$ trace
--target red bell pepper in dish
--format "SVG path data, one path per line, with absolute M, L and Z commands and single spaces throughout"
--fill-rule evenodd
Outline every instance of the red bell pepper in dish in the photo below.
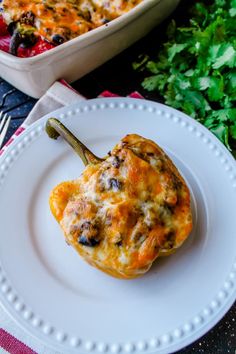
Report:
M 46 41 L 40 38 L 39 38 L 35 44 L 31 47 L 27 48 L 19 47 L 18 49 L 17 56 L 23 58 L 32 57 L 36 55 L 40 54 L 50 49 L 54 48 L 54 46 Z
M 9 34 L 7 35 L 1 36 L 0 34 L 0 50 L 4 51 L 5 52 L 9 52 L 10 42 L 10 36 Z
M 26 48 L 25 48 L 21 46 L 17 49 L 17 56 L 23 58 L 31 57 L 42 53 L 50 49 L 54 48 L 54 45 L 44 40 L 39 37 L 34 45 L 30 47 Z M 4 21 L 1 15 L 0 18 L 0 50 L 4 51 L 5 52 L 9 52 L 10 49 L 10 45 L 11 37 L 8 31 L 7 26 Z
M 79 0 L 25 0 L 21 1 L 17 0 L 0 0 L 0 10 L 4 19 L 6 20 L 8 26 L 8 30 L 11 36 L 10 49 L 10 54 L 18 56 L 18 48 L 23 46 L 28 48 L 34 46 L 38 38 L 41 38 L 56 46 L 79 36 L 100 26 L 107 26 L 108 22 L 113 20 L 129 11 L 143 0 L 119 0 L 113 1 L 101 0 L 97 1 Z
M 0 36 L 4 36 L 8 34 L 8 31 L 7 26 L 3 19 L 1 15 L 0 16 Z

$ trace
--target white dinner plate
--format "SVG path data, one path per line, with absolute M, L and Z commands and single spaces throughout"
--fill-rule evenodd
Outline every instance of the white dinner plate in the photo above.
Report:
M 58 118 L 98 155 L 105 156 L 122 137 L 129 133 L 136 133 L 155 141 L 168 153 L 186 180 L 191 192 L 194 227 L 190 236 L 183 246 L 172 256 L 157 260 L 148 273 L 142 277 L 134 280 L 119 280 L 111 277 L 90 266 L 70 247 L 65 243 L 62 232 L 49 210 L 48 197 L 52 188 L 61 181 L 77 178 L 84 168 L 80 159 L 62 139 L 50 140 L 43 129 L 48 115 L 31 126 L 8 148 L 0 162 L 0 299 L 7 312 L 27 331 L 55 349 L 66 353 L 170 353 L 189 344 L 204 334 L 219 321 L 236 299 L 236 216 L 236 167 L 234 159 L 222 144 L 205 128 L 189 117 L 168 107 L 150 101 L 122 98 L 91 100 L 63 108 L 49 115 Z

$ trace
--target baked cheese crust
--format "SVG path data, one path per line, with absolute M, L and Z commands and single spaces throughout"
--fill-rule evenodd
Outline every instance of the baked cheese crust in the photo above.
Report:
M 183 243 L 190 233 L 192 228 L 192 218 L 190 206 L 190 195 L 187 185 L 175 166 L 161 148 L 152 141 L 137 135 L 132 134 L 124 137 L 103 162 L 87 166 L 81 176 L 76 180 L 59 184 L 52 192 L 50 196 L 50 204 L 51 210 L 64 232 L 67 243 L 73 246 L 86 261 L 92 265 L 113 276 L 121 278 L 133 278 L 139 276 L 148 271 L 154 261 L 158 256 L 167 255 L 174 252 Z
M 55 44 L 60 44 L 78 36 L 104 24 L 122 15 L 130 10 L 142 1 L 142 0 L 61 0 L 3 0 L 1 6 L 3 10 L 3 16 L 7 24 L 12 23 L 20 23 L 22 32 L 32 31 L 36 34 Z

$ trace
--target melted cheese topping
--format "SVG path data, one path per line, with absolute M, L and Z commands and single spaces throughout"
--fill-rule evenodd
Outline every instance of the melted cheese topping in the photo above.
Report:
M 67 242 L 73 246 L 89 263 L 111 275 L 122 278 L 133 278 L 146 272 L 158 256 L 171 253 L 182 244 L 189 234 L 192 228 L 192 219 L 190 207 L 190 193 L 183 179 L 171 161 L 161 149 L 153 142 L 136 135 L 127 135 L 113 150 L 104 162 L 86 167 L 81 177 L 74 181 L 62 183 L 53 190 L 50 197 L 50 205 L 53 214 L 60 224 L 64 232 Z
M 106 23 L 122 15 L 130 10 L 143 0 L 58 0 L 2 0 L 3 15 L 7 23 L 14 22 L 20 22 L 23 27 L 29 26 L 29 21 L 29 17 L 33 18 L 33 23 L 30 23 L 31 26 L 35 27 L 35 33 L 47 39 L 52 42 L 55 42 L 56 35 L 61 37 L 63 41 L 69 40 Z M 28 21 L 25 21 L 26 17 L 28 17 Z

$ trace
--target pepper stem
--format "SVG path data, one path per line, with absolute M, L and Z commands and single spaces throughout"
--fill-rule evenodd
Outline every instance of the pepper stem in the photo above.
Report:
M 63 137 L 66 141 L 80 157 L 86 167 L 89 164 L 95 164 L 99 163 L 104 160 L 100 158 L 95 155 L 81 142 L 57 119 L 53 118 L 49 118 L 47 121 L 45 129 L 49 137 L 53 139 L 57 139 L 59 136 Z

